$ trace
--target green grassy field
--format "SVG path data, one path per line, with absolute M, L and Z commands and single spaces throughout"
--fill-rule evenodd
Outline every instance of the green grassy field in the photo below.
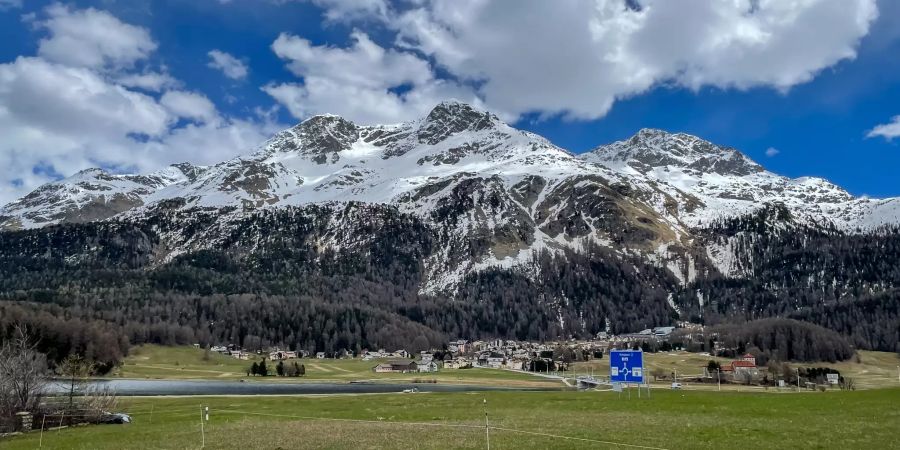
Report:
M 298 360 L 306 367 L 306 376 L 297 378 L 267 377 L 249 377 L 255 381 L 264 380 L 268 382 L 345 382 L 361 380 L 391 381 L 434 380 L 440 383 L 457 384 L 499 384 L 519 386 L 559 386 L 561 382 L 525 374 L 499 370 L 479 369 L 448 369 L 433 373 L 394 374 L 390 373 L 375 373 L 371 370 L 379 361 L 363 361 L 359 359 L 305 359 Z M 127 378 L 173 379 L 209 379 L 222 380 L 248 378 L 247 371 L 253 361 L 243 361 L 213 353 L 205 361 L 203 350 L 191 347 L 140 346 L 133 349 L 123 364 L 112 376 Z M 269 371 L 275 371 L 272 362 L 268 361 Z
M 376 374 L 371 370 L 378 362 L 355 359 L 336 360 L 332 359 L 307 359 L 298 360 L 306 366 L 306 376 L 299 378 L 265 377 L 264 381 L 281 382 L 346 382 L 360 380 L 391 381 L 411 381 L 417 379 L 433 379 L 440 383 L 465 384 L 501 384 L 515 386 L 559 386 L 558 381 L 507 371 L 482 369 L 446 370 L 430 374 Z M 149 345 L 134 348 L 123 364 L 112 376 L 117 377 L 145 379 L 210 379 L 223 380 L 247 378 L 246 373 L 252 361 L 243 361 L 211 352 L 207 361 L 202 350 L 191 347 L 166 347 Z M 831 367 L 841 371 L 844 376 L 853 378 L 858 388 L 865 389 L 900 386 L 898 379 L 898 367 L 900 359 L 896 353 L 859 351 L 859 359 L 836 363 L 794 364 L 804 366 Z M 714 359 L 722 363 L 729 363 L 729 359 L 719 358 L 684 352 L 646 354 L 647 373 L 658 367 L 669 373 L 676 370 L 679 376 L 697 376 L 710 359 Z M 588 362 L 575 363 L 568 374 L 572 376 L 593 373 L 603 375 L 608 373 L 608 360 L 602 359 Z M 725 389 L 759 390 L 760 388 L 733 385 Z M 250 377 L 254 381 L 260 381 L 264 378 Z
M 898 379 L 898 366 L 900 366 L 900 357 L 895 353 L 867 351 L 858 351 L 859 361 L 853 360 L 835 363 L 824 362 L 814 363 L 789 363 L 795 367 L 829 367 L 839 370 L 843 376 L 854 378 L 857 388 L 864 389 L 891 387 L 900 387 Z M 709 360 L 715 360 L 722 364 L 730 363 L 732 359 L 720 358 L 685 352 L 662 352 L 645 354 L 647 375 L 654 369 L 659 368 L 664 370 L 667 375 L 675 371 L 679 377 L 700 375 Z M 577 374 L 590 373 L 592 369 L 595 374 L 607 375 L 609 370 L 609 362 L 605 359 L 574 363 L 570 371 Z M 736 388 L 743 388 L 738 386 L 732 386 Z
M 130 412 L 135 422 L 128 425 L 99 425 L 48 431 L 43 434 L 43 447 L 65 449 L 200 448 L 200 405 L 210 406 L 210 420 L 204 425 L 207 448 L 238 449 L 263 448 L 485 448 L 484 399 L 491 419 L 491 449 L 614 448 L 616 443 L 671 449 L 720 448 L 733 447 L 737 442 L 757 448 L 896 448 L 900 417 L 900 389 L 877 390 L 818 393 L 762 394 L 655 390 L 650 398 L 620 397 L 610 392 L 512 392 L 417 394 L 383 394 L 338 396 L 135 398 L 121 400 L 119 410 Z M 39 432 L 0 440 L 3 449 L 33 449 L 39 447 Z

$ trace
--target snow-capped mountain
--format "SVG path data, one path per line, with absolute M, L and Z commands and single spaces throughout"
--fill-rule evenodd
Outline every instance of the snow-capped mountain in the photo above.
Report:
M 206 168 L 184 163 L 180 163 L 147 175 L 124 175 L 112 174 L 97 168 L 84 170 L 62 180 L 44 185 L 20 199 L 6 205 L 0 209 L 0 229 L 10 229 L 33 228 L 60 223 L 75 223 L 102 220 L 142 205 L 149 196 L 165 186 L 195 180 Z
M 799 318 L 841 331 L 862 348 L 895 349 L 900 272 L 900 200 L 856 198 L 834 184 L 815 178 L 790 179 L 770 172 L 741 153 L 688 135 L 644 129 L 631 138 L 576 156 L 535 134 L 515 129 L 493 115 L 460 103 L 440 103 L 423 119 L 394 125 L 360 126 L 335 115 L 316 116 L 278 134 L 244 156 L 202 168 L 183 163 L 148 175 L 114 175 L 95 168 L 44 186 L 0 209 L 0 299 L 58 312 L 69 307 L 119 323 L 129 313 L 129 327 L 145 322 L 164 335 L 214 322 L 223 339 L 235 340 L 233 330 L 276 330 L 283 342 L 329 335 L 337 346 L 355 332 L 410 341 L 439 332 L 455 336 L 537 339 L 591 335 L 603 330 L 621 333 L 684 320 L 721 323 L 777 316 Z M 170 326 L 157 323 L 160 316 L 169 317 Z M 184 319 L 189 309 L 199 322 Z M 278 318 L 269 323 L 260 314 Z
M 136 220 L 165 210 L 220 209 L 227 221 L 259 209 L 319 204 L 338 205 L 354 202 L 390 205 L 427 222 L 441 238 L 438 246 L 428 258 L 424 290 L 442 290 L 456 284 L 464 275 L 491 267 L 514 267 L 532 259 L 538 251 L 582 250 L 588 245 L 606 246 L 624 255 L 641 255 L 670 270 L 682 283 L 693 280 L 699 271 L 693 231 L 723 217 L 741 216 L 774 203 L 783 204 L 797 217 L 817 224 L 828 220 L 844 231 L 900 223 L 900 199 L 876 200 L 855 198 L 839 187 L 819 178 L 789 179 L 770 172 L 735 149 L 720 147 L 696 137 L 646 129 L 627 140 L 603 146 L 577 157 L 537 135 L 510 127 L 491 114 L 454 101 L 439 104 L 423 119 L 394 125 L 360 126 L 334 115 L 318 115 L 278 134 L 247 155 L 207 167 L 179 164 L 149 175 L 112 175 L 95 168 L 47 185 L 0 209 L 0 227 L 7 229 L 34 228 L 58 223 L 100 220 L 113 217 Z M 175 248 L 168 257 L 193 249 L 215 246 L 214 233 L 205 242 L 192 241 L 190 248 Z M 326 244 L 336 248 L 347 243 L 334 241 Z
M 736 149 L 718 146 L 695 136 L 652 129 L 643 129 L 629 139 L 601 146 L 583 155 L 584 159 L 603 165 L 625 176 L 635 184 L 647 188 L 652 186 L 682 201 L 678 202 L 677 218 L 690 227 L 701 227 L 716 219 L 747 214 L 760 209 L 765 204 L 779 203 L 784 205 L 796 216 L 811 223 L 829 222 L 844 231 L 867 230 L 882 225 L 900 223 L 900 199 L 875 200 L 866 198 L 855 198 L 844 189 L 823 179 L 814 177 L 788 178 L 768 171 Z M 668 209 L 660 213 L 676 211 Z

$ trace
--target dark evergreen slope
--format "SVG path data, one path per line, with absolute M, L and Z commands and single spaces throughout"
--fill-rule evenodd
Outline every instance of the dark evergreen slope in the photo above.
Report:
M 794 221 L 785 209 L 776 205 L 749 216 L 721 221 L 703 232 L 706 245 L 731 239 L 734 256 L 742 273 L 738 276 L 716 275 L 696 280 L 681 293 L 679 300 L 686 314 L 697 318 L 701 316 L 709 323 L 742 321 L 775 316 L 796 318 L 812 322 L 840 332 L 852 338 L 852 342 L 859 347 L 894 351 L 900 341 L 900 227 L 887 227 L 863 234 L 843 233 L 825 224 L 820 226 L 801 225 Z M 706 299 L 702 308 L 697 298 Z
M 696 233 L 698 278 L 683 287 L 669 271 L 641 256 L 588 243 L 583 249 L 536 253 L 530 262 L 511 268 L 489 268 L 468 274 L 453 293 L 428 295 L 421 289 L 427 261 L 441 249 L 442 234 L 418 218 L 386 205 L 344 203 L 246 211 L 158 206 L 152 213 L 132 218 L 0 233 L 0 338 L 9 333 L 13 322 L 25 322 L 35 329 L 53 359 L 72 351 L 84 353 L 107 367 L 119 360 L 130 344 L 238 343 L 251 348 L 269 345 L 328 352 L 377 347 L 422 349 L 443 344 L 449 337 L 540 339 L 591 335 L 604 330 L 620 333 L 671 323 L 678 318 L 721 324 L 771 317 L 791 317 L 821 325 L 847 336 L 857 347 L 894 351 L 900 338 L 900 229 L 883 229 L 867 234 L 845 234 L 829 227 L 798 225 L 784 209 L 774 206 L 752 216 L 723 221 Z M 732 274 L 719 274 L 700 251 L 730 241 L 738 270 Z
M 665 299 L 675 284 L 669 273 L 633 258 L 619 260 L 607 250 L 591 247 L 587 254 L 540 255 L 532 269 L 547 273 L 546 281 L 531 282 L 521 268 L 513 272 L 491 270 L 468 278 L 458 296 L 428 296 L 420 293 L 424 259 L 434 251 L 435 232 L 413 216 L 399 213 L 394 207 L 351 203 L 254 211 L 250 215 L 227 210 L 179 210 L 162 208 L 141 219 L 62 225 L 0 234 L 0 333 L 8 333 L 14 321 L 30 323 L 51 346 L 90 354 L 100 361 L 114 360 L 132 344 L 148 342 L 167 344 L 236 342 L 247 346 L 278 345 L 315 351 L 357 350 L 368 347 L 403 347 L 414 350 L 442 345 L 451 336 L 539 339 L 570 335 L 589 335 L 604 329 L 608 319 L 619 332 L 672 320 L 673 315 Z M 87 328 L 115 332 L 94 342 L 82 342 L 76 331 L 55 333 L 56 323 L 68 320 Z M 111 343 L 116 352 L 101 355 L 87 348 Z
M 739 354 L 752 349 L 759 364 L 765 364 L 760 359 L 782 361 L 825 361 L 834 362 L 849 359 L 853 356 L 854 350 L 846 340 L 837 333 L 819 326 L 791 319 L 770 318 L 753 321 L 742 324 L 733 324 L 717 327 L 713 330 L 726 347 L 738 349 Z

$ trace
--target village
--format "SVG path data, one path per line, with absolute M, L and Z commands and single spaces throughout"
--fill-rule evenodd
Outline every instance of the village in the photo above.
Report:
M 598 364 L 610 350 L 641 350 L 648 353 L 686 351 L 709 360 L 681 374 L 658 367 L 648 372 L 653 381 L 671 381 L 675 385 L 681 382 L 712 383 L 733 383 L 783 386 L 791 376 L 771 377 L 766 367 L 758 365 L 757 357 L 749 352 L 737 353 L 737 349 L 725 349 L 718 343 L 695 345 L 705 330 L 702 325 L 680 322 L 673 326 L 656 327 L 619 335 L 602 332 L 590 339 L 574 339 L 543 342 L 507 340 L 502 339 L 482 340 L 452 339 L 439 349 L 423 350 L 415 353 L 402 349 L 389 350 L 385 349 L 352 351 L 344 350 L 334 352 L 272 349 L 251 351 L 233 344 L 213 346 L 208 350 L 242 360 L 266 359 L 272 361 L 283 361 L 307 358 L 316 360 L 349 359 L 371 362 L 371 372 L 378 374 L 393 373 L 408 374 L 471 369 L 491 369 L 533 373 L 562 378 L 578 376 L 579 367 L 591 367 L 590 379 L 603 380 L 608 378 Z M 827 377 L 827 383 L 837 384 L 837 377 Z

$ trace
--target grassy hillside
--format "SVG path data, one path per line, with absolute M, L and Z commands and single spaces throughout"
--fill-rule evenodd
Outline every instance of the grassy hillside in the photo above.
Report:
M 490 430 L 492 448 L 542 449 L 547 448 L 616 448 L 609 442 L 670 449 L 729 448 L 738 439 L 757 448 L 890 448 L 896 445 L 896 431 L 900 426 L 900 388 L 874 391 L 775 394 L 653 391 L 652 398 L 620 397 L 610 392 L 507 392 L 288 397 L 137 398 L 122 400 L 119 410 L 130 412 L 135 422 L 129 425 L 100 425 L 44 432 L 43 446 L 62 449 L 200 448 L 200 405 L 210 405 L 210 420 L 205 426 L 207 448 L 231 449 L 272 448 L 485 448 L 484 399 L 492 426 L 503 428 Z M 38 447 L 38 432 L 0 442 L 5 449 L 32 449 Z M 583 439 L 574 440 L 545 434 Z

